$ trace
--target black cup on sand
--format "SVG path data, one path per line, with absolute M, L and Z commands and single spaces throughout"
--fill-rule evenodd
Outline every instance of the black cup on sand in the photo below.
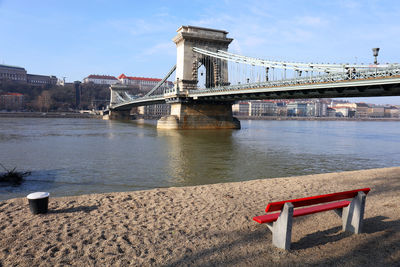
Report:
M 48 205 L 49 195 L 51 195 L 47 192 L 36 192 L 28 195 L 27 197 L 29 201 L 30 211 L 31 209 L 32 214 L 42 214 L 47 213 L 48 209 Z

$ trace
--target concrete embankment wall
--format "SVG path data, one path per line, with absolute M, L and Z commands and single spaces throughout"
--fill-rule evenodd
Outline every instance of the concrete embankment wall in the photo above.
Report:
M 242 120 L 291 120 L 312 121 L 400 121 L 400 118 L 355 118 L 335 117 L 291 117 L 269 116 L 264 116 L 260 117 L 250 116 L 240 116 L 234 115 L 237 119 Z
M 99 115 L 90 114 L 84 113 L 85 114 L 77 113 L 69 113 L 49 112 L 45 113 L 41 112 L 0 112 L 0 118 L 5 117 L 9 117 L 14 118 L 12 117 L 25 118 L 94 118 L 99 119 L 102 117 Z

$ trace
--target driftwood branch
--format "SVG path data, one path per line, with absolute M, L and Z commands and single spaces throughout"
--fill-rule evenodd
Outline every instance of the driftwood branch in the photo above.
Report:
M 16 167 L 11 170 L 8 170 L 4 165 L 0 163 L 0 165 L 5 171 L 5 173 L 0 173 L 0 183 L 9 183 L 16 184 L 18 185 L 22 183 L 24 179 L 24 177 L 28 176 L 32 173 L 30 172 L 22 172 L 16 171 Z

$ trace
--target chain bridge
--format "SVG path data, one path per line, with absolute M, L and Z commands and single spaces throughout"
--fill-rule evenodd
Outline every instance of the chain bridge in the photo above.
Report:
M 189 26 L 182 26 L 177 30 L 177 34 L 173 39 L 177 48 L 177 61 L 164 78 L 150 91 L 142 97 L 131 95 L 128 88 L 122 85 L 114 85 L 110 87 L 111 95 L 108 115 L 110 119 L 123 119 L 129 117 L 130 110 L 134 107 L 168 102 L 171 106 L 171 115 L 163 117 L 158 121 L 157 127 L 168 129 L 199 129 L 240 128 L 240 122 L 232 116 L 232 105 L 235 101 L 265 99 L 325 98 L 348 97 L 400 96 L 400 64 L 395 63 L 389 64 L 342 64 L 290 62 L 262 59 L 244 56 L 228 52 L 228 46 L 234 40 L 227 37 L 228 32 L 220 30 Z M 174 88 L 168 87 L 166 81 L 172 78 L 174 82 Z

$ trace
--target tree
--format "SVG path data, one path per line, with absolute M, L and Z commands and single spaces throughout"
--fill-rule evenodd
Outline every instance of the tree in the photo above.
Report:
M 75 99 L 75 90 L 73 86 L 71 85 L 67 85 L 65 86 L 57 86 L 52 89 L 51 94 L 52 100 L 52 104 L 51 109 L 53 110 L 64 111 L 68 111 L 74 108 L 75 107 L 74 103 Z
M 46 90 L 45 90 L 38 96 L 37 101 L 37 105 L 38 109 L 42 112 L 48 112 L 51 106 L 52 102 L 51 94 L 50 91 Z

